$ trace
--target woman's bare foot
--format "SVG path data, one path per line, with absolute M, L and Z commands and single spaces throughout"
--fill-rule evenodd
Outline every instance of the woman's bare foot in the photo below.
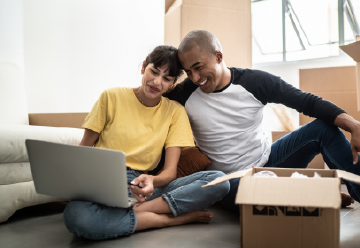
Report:
M 341 192 L 341 198 L 342 202 L 341 206 L 344 207 L 348 206 L 355 202 L 355 201 L 349 194 Z
M 150 228 L 159 228 L 179 225 L 196 222 L 205 223 L 209 223 L 212 218 L 213 218 L 213 214 L 209 211 L 205 210 L 201 210 L 199 211 L 195 211 L 188 213 L 183 214 L 175 217 L 171 214 L 158 214 L 150 212 L 136 212 L 137 222 L 136 231 L 142 230 Z
M 214 216 L 210 211 L 206 210 L 198 210 L 200 211 L 195 211 L 179 215 L 180 216 L 175 217 L 171 214 L 168 214 L 169 220 L 168 226 L 172 226 L 180 225 L 184 224 L 197 222 L 204 223 L 209 223 L 213 217 Z

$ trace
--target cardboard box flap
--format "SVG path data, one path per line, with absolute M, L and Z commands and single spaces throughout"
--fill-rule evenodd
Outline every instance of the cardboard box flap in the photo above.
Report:
M 203 186 L 202 186 L 203 188 L 206 187 L 212 186 L 232 179 L 239 178 L 246 176 L 248 176 L 252 175 L 253 169 L 254 168 L 250 168 L 250 169 L 238 171 L 233 173 L 228 174 L 224 176 L 217 178 L 214 180 Z
M 286 177 L 272 178 L 245 177 L 240 180 L 240 184 L 235 202 L 239 204 L 283 206 L 310 207 L 314 207 L 331 208 L 336 209 L 340 207 L 341 203 L 340 190 L 340 180 L 336 178 L 323 178 L 319 179 L 309 178 L 290 178 Z
M 352 182 L 358 184 L 360 184 L 360 176 L 356 175 L 352 173 L 340 170 L 336 170 L 337 176 L 339 178 L 341 178 Z
M 360 41 L 359 41 L 346 45 L 340 46 L 341 49 L 352 58 L 357 62 L 360 62 Z

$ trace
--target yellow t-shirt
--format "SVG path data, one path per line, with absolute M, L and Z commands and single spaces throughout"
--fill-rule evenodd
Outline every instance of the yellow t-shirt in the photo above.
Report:
M 146 107 L 139 102 L 135 95 L 132 88 L 126 87 L 118 87 L 105 90 L 100 97 L 87 117 L 82 127 L 92 130 L 100 134 L 99 139 L 95 145 L 97 147 L 120 150 L 126 153 L 126 165 L 132 169 L 136 170 L 145 171 L 153 170 L 158 164 L 160 160 L 163 147 L 180 147 L 185 148 L 194 146 L 192 133 L 188 117 L 183 106 L 176 102 L 163 97 L 158 105 L 154 107 Z

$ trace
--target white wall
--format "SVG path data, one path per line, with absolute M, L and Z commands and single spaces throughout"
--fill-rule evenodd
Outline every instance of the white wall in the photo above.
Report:
M 0 0 L 0 62 L 9 62 L 14 64 L 20 68 L 23 73 L 24 70 L 24 52 L 23 29 L 23 0 Z
M 287 82 L 298 88 L 299 86 L 299 69 L 316 68 L 332 67 L 345 66 L 352 66 L 356 63 L 348 56 L 341 51 L 341 56 L 318 59 L 307 60 L 290 62 L 285 62 L 262 64 L 254 64 L 252 69 L 257 69 L 269 72 L 280 77 Z M 264 119 L 263 124 L 265 128 L 272 130 L 278 130 L 278 123 L 272 112 L 268 106 L 265 109 Z M 299 125 L 299 113 L 295 110 L 291 110 L 290 114 L 297 128 Z
M 147 55 L 155 46 L 163 44 L 164 40 L 164 0 L 133 0 L 129 1 L 109 0 L 33 0 L 24 2 L 24 39 L 25 83 L 29 113 L 80 112 L 89 112 L 103 89 L 119 86 L 127 86 L 136 87 L 140 85 L 140 65 Z

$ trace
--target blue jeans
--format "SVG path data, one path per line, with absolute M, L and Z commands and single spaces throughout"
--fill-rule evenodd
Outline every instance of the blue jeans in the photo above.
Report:
M 70 201 L 64 212 L 64 221 L 69 231 L 78 235 L 89 239 L 98 240 L 113 238 L 133 233 L 136 229 L 137 221 L 135 211 L 131 208 L 121 208 L 108 206 L 91 202 L 81 201 Z M 218 177 L 224 176 L 224 173 L 217 171 L 208 171 L 204 172 L 198 172 L 188 176 L 176 179 L 164 187 L 154 189 L 153 194 L 147 201 L 152 200 L 161 196 L 167 201 L 174 216 L 193 211 L 207 208 L 223 198 L 229 192 L 229 183 L 227 182 L 220 184 L 215 187 L 201 188 L 204 185 Z M 127 170 L 127 181 L 130 182 L 141 174 L 141 172 L 132 170 Z M 130 190 L 128 193 L 131 196 Z
M 271 151 L 268 162 L 263 167 L 294 168 L 306 168 L 307 166 L 317 154 L 321 153 L 325 162 L 330 169 L 338 169 L 360 175 L 360 156 L 358 164 L 354 165 L 350 146 L 350 142 L 346 139 L 344 134 L 336 126 L 327 124 L 321 120 L 317 119 L 290 133 L 278 140 L 272 144 Z M 239 183 L 239 179 L 234 179 L 230 181 L 230 192 L 219 202 L 224 208 L 234 212 L 239 212 L 239 208 L 235 203 L 235 198 Z M 357 201 L 360 202 L 360 185 L 344 180 L 350 195 Z

